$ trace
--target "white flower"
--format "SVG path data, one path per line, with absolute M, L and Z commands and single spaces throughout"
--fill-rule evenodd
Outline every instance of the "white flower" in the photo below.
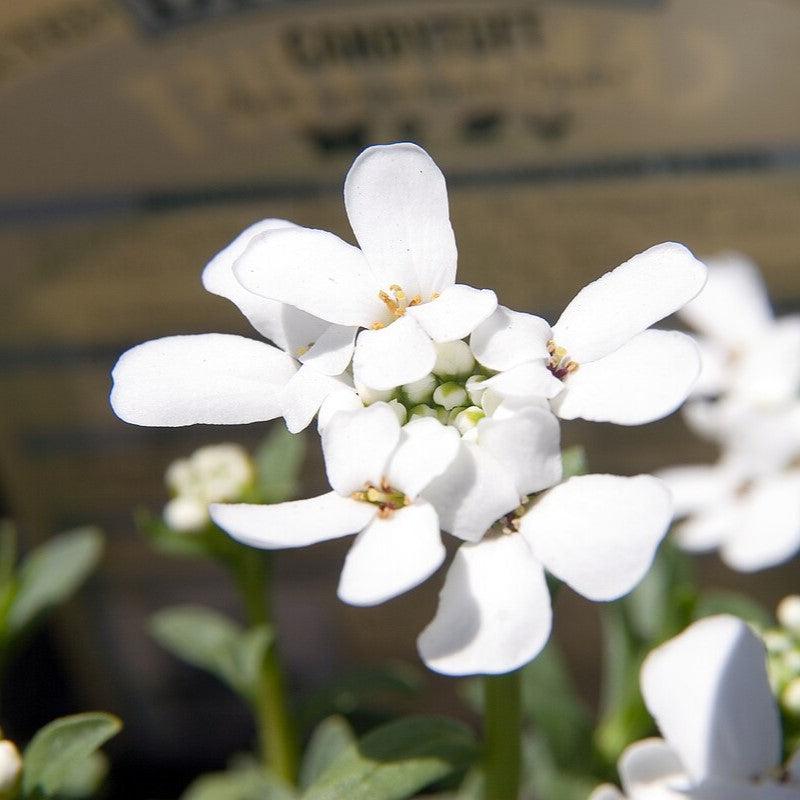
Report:
M 697 552 L 719 549 L 720 558 L 732 568 L 744 572 L 760 570 L 785 562 L 800 550 L 800 468 L 758 473 L 745 460 L 724 458 L 714 466 L 696 465 L 664 469 L 657 473 L 672 492 L 676 517 L 686 517 L 675 528 L 676 541 L 682 548 Z
M 507 673 L 534 659 L 548 639 L 551 626 L 551 604 L 545 577 L 545 569 L 591 600 L 611 600 L 628 592 L 642 579 L 671 520 L 669 494 L 658 479 L 642 475 L 630 478 L 605 475 L 576 476 L 536 497 L 504 519 L 479 542 L 461 545 L 447 574 L 436 615 L 417 641 L 422 660 L 434 671 L 452 675 Z
M 654 717 L 664 738 L 640 741 L 626 750 L 618 765 L 626 795 L 632 800 L 794 800 L 800 797 L 800 754 L 796 754 L 785 767 L 781 765 L 782 738 L 779 713 L 766 676 L 764 645 L 742 620 L 729 616 L 715 616 L 696 622 L 680 635 L 653 651 L 645 660 L 641 673 L 641 688 L 647 708 Z M 624 796 L 612 786 L 603 786 L 594 792 L 589 800 L 621 800 Z
M 16 745 L 11 741 L 7 739 L 0 740 L 0 798 L 9 798 L 15 795 L 22 769 L 22 759 Z
M 333 491 L 315 498 L 272 505 L 215 505 L 210 508 L 213 520 L 237 540 L 256 547 L 277 548 L 304 546 L 358 532 L 345 561 L 338 589 L 339 598 L 354 605 L 375 605 L 414 587 L 438 569 L 445 555 L 437 514 L 433 506 L 420 495 L 426 486 L 449 466 L 457 454 L 459 437 L 456 429 L 430 419 L 415 420 L 401 428 L 393 409 L 380 401 L 368 408 L 336 412 L 322 432 L 326 469 Z
M 705 396 L 731 392 L 741 401 L 760 407 L 776 407 L 788 402 L 796 402 L 800 389 L 800 315 L 787 316 L 780 319 L 774 317 L 764 282 L 755 264 L 740 253 L 725 253 L 706 260 L 708 268 L 708 282 L 698 296 L 680 311 L 680 315 L 702 335 L 697 339 L 703 358 L 703 371 L 694 393 Z
M 651 325 L 680 308 L 699 292 L 705 281 L 706 269 L 682 244 L 666 243 L 649 248 L 579 291 L 552 328 L 543 319 L 500 307 L 473 332 L 469 342 L 477 360 L 487 368 L 501 372 L 486 383 L 503 395 L 514 397 L 546 396 L 561 419 L 579 418 L 629 425 L 645 423 L 671 413 L 685 399 L 700 371 L 699 355 L 692 339 L 678 332 L 649 329 Z
M 212 503 L 238 500 L 253 482 L 255 475 L 253 462 L 246 450 L 236 444 L 225 443 L 201 447 L 188 458 L 177 460 L 170 465 L 165 476 L 165 482 L 174 496 L 166 505 L 163 513 L 166 523 L 176 531 L 192 531 L 200 529 L 209 521 L 208 506 Z
M 444 176 L 427 153 L 413 143 L 369 147 L 356 159 L 347 176 L 344 189 L 345 208 L 360 248 L 353 247 L 329 232 L 303 228 L 286 228 L 267 232 L 252 239 L 233 269 L 242 286 L 254 293 L 287 304 L 350 331 L 349 338 L 330 343 L 330 352 L 340 353 L 336 346 L 349 351 L 356 328 L 363 328 L 356 341 L 353 366 L 355 380 L 379 391 L 416 381 L 432 371 L 437 356 L 432 342 L 445 342 L 464 338 L 497 307 L 495 293 L 455 284 L 457 251 L 450 222 Z

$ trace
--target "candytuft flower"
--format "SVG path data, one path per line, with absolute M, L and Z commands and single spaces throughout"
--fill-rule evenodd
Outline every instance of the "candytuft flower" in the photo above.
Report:
M 732 616 L 714 616 L 695 623 L 680 635 L 651 652 L 641 669 L 641 687 L 646 705 L 665 738 L 644 740 L 629 747 L 620 759 L 619 770 L 626 796 L 632 800 L 687 798 L 691 800 L 796 800 L 800 795 L 800 753 L 795 753 L 786 765 L 781 764 L 781 726 L 776 704 L 767 679 L 763 644 L 744 622 Z M 622 800 L 623 795 L 612 786 L 598 787 L 589 800 Z
M 682 307 L 701 290 L 706 278 L 706 268 L 681 244 L 665 243 L 651 247 L 585 287 L 574 297 L 552 329 L 546 320 L 500 307 L 471 334 L 470 344 L 477 360 L 485 367 L 501 372 L 488 381 L 488 385 L 505 396 L 526 398 L 538 396 L 549 398 L 556 414 L 565 419 L 579 418 L 629 425 L 650 422 L 674 411 L 685 399 L 700 371 L 700 359 L 692 338 L 678 332 L 649 329 L 651 325 Z
M 327 474 L 333 491 L 315 498 L 272 505 L 220 504 L 211 507 L 212 520 L 237 540 L 253 546 L 273 549 L 308 545 L 355 533 L 359 533 L 347 556 L 339 582 L 339 598 L 354 605 L 375 605 L 414 587 L 438 569 L 445 556 L 437 512 L 420 494 L 432 479 L 443 472 L 456 456 L 459 438 L 456 430 L 433 419 L 417 419 L 401 428 L 394 411 L 386 403 L 377 402 L 368 408 L 336 412 L 322 433 Z
M 545 569 L 587 598 L 601 601 L 614 599 L 628 593 L 643 577 L 672 518 L 669 494 L 661 482 L 651 476 L 621 477 L 608 475 L 576 476 L 530 499 L 502 519 L 480 542 L 461 545 L 447 574 L 436 615 L 417 641 L 422 660 L 434 671 L 454 675 L 507 673 L 534 659 L 549 638 L 551 626 L 551 601 L 545 578 Z
M 455 283 L 457 251 L 450 221 L 444 176 L 427 153 L 415 144 L 403 143 L 368 148 L 356 158 L 345 181 L 344 196 L 348 217 L 360 248 L 353 247 L 329 232 L 297 227 L 269 231 L 253 238 L 236 262 L 234 273 L 245 289 L 270 299 L 281 302 L 351 331 L 351 338 L 341 345 L 350 347 L 357 328 L 363 329 L 356 340 L 353 367 L 355 381 L 380 391 L 418 380 L 432 370 L 437 356 L 432 342 L 445 342 L 464 338 L 496 309 L 496 294 Z

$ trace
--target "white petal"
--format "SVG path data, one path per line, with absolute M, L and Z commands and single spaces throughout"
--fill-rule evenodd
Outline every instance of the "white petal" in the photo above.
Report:
M 416 418 L 403 427 L 401 442 L 389 462 L 386 475 L 389 484 L 413 499 L 435 478 L 442 474 L 456 458 L 460 448 L 460 437 L 454 427 L 443 425 L 433 418 Z
M 437 511 L 442 528 L 457 537 L 470 541 L 478 541 L 493 523 L 518 506 L 520 497 L 512 478 L 504 468 L 489 454 L 476 445 L 462 440 L 457 457 L 450 465 L 444 474 L 433 480 L 423 491 L 423 496 L 433 504 Z
M 690 465 L 667 468 L 657 472 L 656 476 L 665 483 L 672 497 L 673 509 L 676 518 L 725 501 L 734 493 L 740 481 L 740 471 L 725 463 L 711 465 Z
M 235 277 L 233 269 L 235 260 L 241 256 L 252 239 L 261 233 L 286 228 L 299 227 L 282 219 L 267 219 L 251 225 L 210 261 L 203 271 L 202 282 L 207 291 L 226 298 L 235 304 L 258 332 L 294 357 L 300 349 L 315 341 L 330 326 L 327 322 L 297 309 L 248 291 Z
M 409 590 L 421 583 L 438 569 L 445 557 L 446 551 L 441 541 L 437 515 L 432 506 L 423 500 L 395 512 L 388 518 L 377 517 L 359 534 L 347 555 L 338 587 L 338 598 L 352 605 L 367 606 L 378 604 Z
M 476 289 L 467 285 L 455 284 L 443 290 L 437 299 L 407 308 L 407 314 L 411 315 L 435 342 L 447 342 L 461 339 L 471 334 L 496 308 L 497 300 L 495 293 L 488 289 Z
M 324 399 L 318 413 L 318 431 L 321 432 L 327 425 L 336 413 L 347 410 L 348 411 L 356 410 L 365 407 L 355 390 L 349 387 L 342 387 L 342 388 L 332 392 Z
M 436 360 L 436 351 L 429 337 L 411 317 L 404 316 L 380 330 L 363 330 L 357 338 L 353 363 L 354 377 L 356 381 L 377 390 L 385 390 L 416 381 L 430 373 Z
M 530 544 L 534 554 L 552 574 L 569 584 L 575 591 L 592 600 L 611 600 L 626 594 L 640 581 L 650 567 L 655 552 L 671 521 L 671 505 L 668 489 L 653 476 L 622 477 L 609 475 L 577 476 L 550 490 L 522 517 L 520 530 Z
M 564 390 L 564 384 L 551 373 L 544 360 L 526 362 L 499 373 L 483 382 L 482 386 L 493 390 L 502 396 L 514 398 L 530 398 L 535 397 L 554 398 Z
M 654 788 L 659 788 L 665 784 L 686 786 L 688 782 L 684 767 L 677 753 L 662 739 L 650 738 L 635 743 L 626 748 L 619 760 L 618 769 L 625 793 L 638 798 L 638 793 Z M 664 799 L 674 796 L 675 800 L 684 796 L 676 792 L 674 795 L 664 794 Z
M 738 518 L 741 512 L 740 503 L 732 494 L 727 500 L 698 512 L 684 520 L 676 526 L 674 532 L 675 540 L 681 548 L 691 552 L 702 552 L 717 548 L 731 533 L 736 528 Z
M 583 418 L 588 420 L 630 425 L 647 423 L 672 413 L 686 398 L 700 371 L 700 362 L 697 348 L 690 337 L 675 331 L 647 330 L 610 355 L 590 363 L 583 364 L 564 380 L 565 391 L 553 401 L 556 413 L 563 419 Z
M 729 390 L 731 379 L 734 377 L 730 362 L 731 352 L 711 339 L 695 336 L 694 340 L 699 352 L 701 361 L 701 372 L 696 382 L 692 388 L 692 395 L 696 397 L 713 397 Z
M 329 322 L 347 326 L 366 326 L 385 317 L 386 308 L 378 297 L 379 286 L 361 251 L 328 232 L 296 227 L 262 233 L 251 240 L 243 254 L 234 263 L 234 275 L 246 289 L 259 295 L 288 304 Z
M 547 409 L 531 408 L 515 416 L 504 419 L 485 418 L 478 423 L 478 446 L 492 455 L 512 479 L 520 495 L 527 495 L 550 487 L 559 482 L 562 475 L 562 463 L 560 447 L 560 426 L 556 417 Z
M 552 330 L 556 344 L 565 348 L 572 359 L 582 364 L 596 360 L 613 352 L 642 331 L 683 306 L 701 290 L 706 280 L 706 267 L 681 244 L 665 243 L 647 249 L 583 288 L 567 307 Z
M 322 333 L 314 342 L 313 346 L 298 357 L 301 362 L 312 366 L 318 371 L 331 376 L 339 375 L 346 369 L 352 359 L 357 328 L 337 325 L 328 325 Z
M 341 411 L 334 416 L 321 432 L 322 445 L 328 479 L 332 487 L 343 496 L 361 489 L 366 482 L 378 486 L 385 473 L 388 460 L 400 440 L 400 425 L 393 410 L 386 403 L 376 403 L 369 407 L 348 411 Z
M 595 789 L 589 797 L 588 800 L 627 800 L 616 787 L 610 784 L 603 784 Z
M 768 477 L 757 481 L 742 499 L 733 535 L 724 540 L 721 550 L 721 557 L 730 566 L 740 571 L 753 571 L 775 566 L 788 560 L 800 550 L 800 472 L 794 470 L 786 474 Z
M 222 334 L 201 334 L 197 335 L 167 337 L 146 342 L 129 350 L 120 357 L 112 373 L 114 383 L 110 400 L 116 415 L 130 423 L 148 426 L 181 426 L 199 423 L 218 424 L 238 424 L 269 420 L 281 415 L 281 396 L 285 385 L 295 373 L 296 363 L 282 351 L 267 344 L 238 336 Z
M 778 784 L 771 781 L 749 782 L 738 782 L 712 779 L 693 789 L 689 795 L 681 794 L 677 796 L 676 800 L 796 800 L 800 795 L 800 787 L 788 784 Z M 672 800 L 672 796 L 665 799 Z
M 393 284 L 400 284 L 409 297 L 421 293 L 423 301 L 454 283 L 457 257 L 454 235 L 450 224 L 446 186 L 442 173 L 427 153 L 416 145 L 408 143 L 369 147 L 355 160 L 346 178 L 344 190 L 345 207 L 354 233 L 368 261 L 385 288 Z
M 738 349 L 742 345 L 750 345 L 773 321 L 772 311 L 764 282 L 756 265 L 744 256 L 737 253 L 725 253 L 705 260 L 708 270 L 708 280 L 702 291 L 680 311 L 680 316 L 694 328 L 730 348 Z
M 370 504 L 343 497 L 333 492 L 313 498 L 269 505 L 235 504 L 213 504 L 209 509 L 214 522 L 236 540 L 251 546 L 274 549 L 305 546 L 354 533 L 364 528 L 377 513 L 377 508 Z
M 329 395 L 346 388 L 346 384 L 343 379 L 328 376 L 307 365 L 303 365 L 286 385 L 282 398 L 282 412 L 289 431 L 295 433 L 305 429 L 310 423 L 324 401 Z
M 492 315 L 479 325 L 473 332 L 470 338 L 470 346 L 477 360 L 487 368 L 500 371 L 509 369 L 525 362 L 540 359 L 549 360 L 547 344 L 552 337 L 550 325 L 542 318 L 525 313 L 517 312 L 499 305 Z
M 542 567 L 535 559 L 521 535 L 511 534 L 485 539 L 477 544 L 466 544 L 459 548 L 447 575 L 435 617 L 418 638 L 418 651 L 427 666 L 437 672 L 453 675 L 508 673 L 527 663 L 539 653 L 549 637 L 552 617 L 550 599 Z
M 715 616 L 696 622 L 680 635 L 650 653 L 641 669 L 641 687 L 645 702 L 666 740 L 679 754 L 684 765 L 695 780 L 710 776 L 743 781 L 762 775 L 779 763 L 781 748 L 781 731 L 776 705 L 767 680 L 764 645 L 745 623 L 731 616 Z

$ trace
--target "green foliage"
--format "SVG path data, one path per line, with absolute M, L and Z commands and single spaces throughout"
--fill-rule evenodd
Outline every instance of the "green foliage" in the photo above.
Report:
M 242 764 L 232 766 L 228 771 L 204 775 L 195 780 L 181 796 L 181 800 L 295 800 L 298 796 L 293 788 L 265 768 L 251 761 L 247 761 Z
M 473 736 L 467 728 L 459 723 L 439 717 L 411 717 L 392 722 L 377 728 L 343 751 L 304 793 L 303 800 L 400 800 L 411 797 L 430 784 L 465 769 L 475 758 L 476 748 Z
M 255 702 L 264 659 L 273 640 L 272 631 L 265 626 L 258 626 L 245 630 L 218 612 L 206 608 L 191 606 L 179 606 L 163 609 L 152 616 L 150 623 L 150 630 L 155 639 L 166 649 L 189 664 L 206 670 L 215 675 L 250 703 Z
M 152 515 L 148 510 L 140 509 L 136 515 L 137 528 L 146 535 L 154 549 L 166 555 L 188 557 L 206 557 L 225 562 L 229 562 L 236 559 L 241 550 L 241 546 L 210 523 L 202 530 L 195 532 L 179 532 L 172 529 L 159 517 Z
M 730 614 L 740 618 L 762 630 L 771 627 L 774 623 L 772 616 L 765 608 L 755 601 L 739 593 L 719 590 L 706 592 L 700 596 L 694 610 L 694 619 L 720 614 Z
M 82 528 L 56 536 L 31 551 L 18 568 L 14 582 L 15 587 L 5 606 L 4 632 L 7 639 L 18 636 L 39 619 L 43 614 L 66 600 L 75 592 L 97 565 L 103 550 L 103 539 L 100 532 L 93 528 Z M 8 551 L 11 546 L 6 535 L 2 538 L 5 552 L 2 558 L 5 586 L 9 585 L 9 564 L 13 558 Z
M 256 467 L 256 490 L 259 496 L 258 503 L 277 503 L 292 499 L 297 496 L 299 488 L 299 479 L 306 451 L 306 441 L 303 434 L 292 434 L 284 427 L 275 425 L 254 455 Z
M 96 771 L 96 763 L 92 763 L 93 756 L 101 745 L 121 730 L 121 722 L 114 716 L 103 713 L 84 713 L 55 720 L 39 730 L 24 752 L 22 789 L 25 800 L 37 800 L 54 796 L 74 785 L 81 770 L 85 775 Z
M 94 796 L 100 788 L 109 770 L 108 759 L 102 751 L 96 751 L 87 758 L 76 763 L 68 772 L 58 793 L 59 798 L 66 800 L 80 800 Z
M 342 716 L 332 716 L 320 723 L 314 731 L 304 754 L 300 770 L 299 783 L 302 789 L 309 787 L 343 752 L 355 742 L 355 736 L 348 722 Z

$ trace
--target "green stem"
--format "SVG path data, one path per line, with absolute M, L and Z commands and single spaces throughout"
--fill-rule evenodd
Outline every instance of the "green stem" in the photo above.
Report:
M 508 674 L 483 677 L 484 697 L 484 750 L 485 800 L 518 800 L 520 786 L 521 756 L 521 675 L 519 670 Z
M 272 641 L 265 658 L 254 710 L 258 729 L 260 750 L 263 761 L 273 772 L 292 784 L 296 784 L 298 768 L 298 748 L 296 731 L 287 705 L 285 682 L 279 658 L 276 639 Z M 270 554 L 248 549 L 242 553 L 237 576 L 250 626 L 266 625 L 274 628 L 272 619 Z

